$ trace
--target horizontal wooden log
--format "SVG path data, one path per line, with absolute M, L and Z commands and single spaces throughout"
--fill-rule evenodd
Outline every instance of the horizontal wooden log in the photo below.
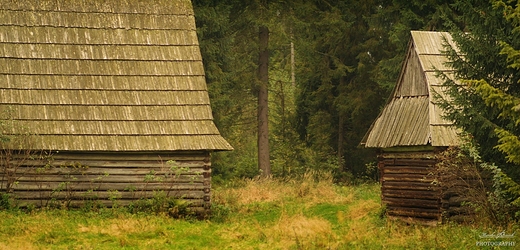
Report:
M 32 182 L 20 182 L 14 185 L 14 190 L 32 190 L 36 191 L 41 190 L 48 190 L 67 189 L 80 191 L 95 190 L 123 190 L 127 189 L 140 190 L 190 190 L 205 189 L 204 185 L 200 183 L 173 183 L 175 184 L 164 182 L 159 183 L 157 182 L 152 182 L 146 183 L 147 182 L 126 183 L 97 183 L 79 182 L 75 183 L 61 182 L 44 182 L 40 183 Z M 6 190 L 0 190 L 1 192 Z
M 389 168 L 396 169 L 408 167 L 417 168 L 422 168 L 435 170 L 435 166 L 432 164 L 422 163 L 424 164 L 405 164 L 403 163 L 399 164 L 396 162 L 383 162 L 384 166 L 383 164 L 382 168 Z
M 147 178 L 151 182 L 155 181 L 172 183 L 200 183 L 204 181 L 204 177 L 202 174 L 184 175 L 176 176 L 172 175 L 158 174 L 146 176 L 142 175 L 116 175 L 112 174 L 84 175 L 60 175 L 35 174 L 31 175 L 24 175 L 17 178 L 17 182 L 67 182 L 76 183 L 80 182 L 97 183 L 103 182 L 104 183 L 133 183 L 146 182 Z
M 421 167 L 430 167 L 434 166 L 437 162 L 437 160 L 433 159 L 403 159 L 398 158 L 394 159 L 386 159 L 382 161 L 385 165 L 385 167 L 404 167 L 408 166 Z
M 124 179 L 127 178 L 141 178 L 142 181 L 146 178 L 158 177 L 174 179 L 198 179 L 211 174 L 211 170 L 195 169 L 190 169 L 190 171 L 177 172 L 173 171 L 138 169 L 120 169 L 116 168 L 114 169 L 105 169 L 105 171 L 98 169 L 90 169 L 79 171 L 72 171 L 65 169 L 52 169 L 39 171 L 33 169 L 26 172 L 25 169 L 20 169 L 11 175 L 15 178 L 20 178 L 26 180 L 46 180 L 50 178 L 56 178 L 64 180 L 69 180 L 73 177 L 78 179 L 90 181 L 95 178 L 102 179 L 106 177 L 115 177 Z M 0 171 L 0 176 L 6 174 L 2 171 Z
M 386 174 L 414 174 L 429 175 L 433 175 L 434 173 L 434 169 L 430 168 L 422 167 L 383 167 L 385 168 L 381 169 L 381 173 Z
M 419 199 L 399 198 L 383 197 L 381 202 L 387 205 L 387 207 L 398 208 L 402 207 L 411 208 L 439 208 L 440 206 L 440 200 L 432 198 L 433 199 Z
M 411 182 L 393 181 L 386 181 L 382 182 L 382 189 L 402 189 L 407 190 L 411 189 L 418 190 L 440 190 L 441 188 L 440 186 L 431 184 L 431 182 L 417 182 L 409 183 Z
M 132 200 L 130 199 L 153 198 L 158 192 L 150 191 L 136 191 L 132 192 L 128 191 L 102 191 L 80 192 L 69 192 L 65 190 L 60 192 L 42 191 L 16 191 L 10 194 L 16 199 L 20 199 L 24 200 L 29 199 L 42 199 L 46 200 L 55 199 L 87 200 L 98 199 L 124 199 Z M 189 199 L 203 199 L 204 196 L 209 194 L 202 190 L 176 190 L 172 191 L 161 191 L 165 196 Z
M 434 210 L 406 209 L 395 209 L 393 210 L 387 210 L 387 214 L 390 216 L 410 217 L 415 218 L 440 219 L 441 213 L 439 210 Z
M 76 169 L 50 168 L 41 170 L 35 169 L 18 169 L 16 174 L 21 177 L 22 176 L 34 176 L 57 175 L 117 175 L 144 176 L 152 174 L 159 175 L 178 175 L 182 176 L 187 175 L 200 175 L 204 172 L 211 172 L 211 170 L 205 170 L 201 168 L 192 168 L 186 171 L 177 172 L 166 169 L 161 169 L 133 168 L 98 168 Z M 0 171 L 0 174 L 3 174 L 3 171 Z
M 382 192 L 383 197 L 398 198 L 421 199 L 435 199 L 439 197 L 440 193 L 436 191 L 428 190 L 425 191 L 421 190 L 398 190 L 386 189 L 382 190 Z
M 46 206 L 51 204 L 53 201 L 55 205 L 64 204 L 62 205 L 67 205 L 70 207 L 77 208 L 84 207 L 87 203 L 83 200 L 57 200 L 51 201 L 33 200 L 19 200 L 17 205 L 21 207 L 26 207 L 30 205 L 33 205 L 37 207 Z M 194 199 L 192 200 L 186 199 L 191 210 L 195 212 L 200 212 L 206 206 L 204 206 L 207 202 L 201 199 Z M 117 200 L 116 203 L 119 206 L 128 206 L 131 204 L 135 204 L 138 200 Z M 100 201 L 95 201 L 96 203 L 106 207 L 114 207 L 114 201 L 110 200 L 98 200 Z
M 430 175 L 410 174 L 384 174 L 380 177 L 382 181 L 393 181 L 410 182 L 432 183 L 435 179 L 435 176 Z
M 163 161 L 165 162 L 169 160 L 182 161 L 188 160 L 210 162 L 210 157 L 208 152 L 193 152 L 188 152 L 163 153 L 151 152 L 118 152 L 96 153 L 88 153 L 78 152 L 74 153 L 68 152 L 52 152 L 51 155 L 45 158 L 56 160 L 66 160 L 70 161 L 87 160 L 105 160 L 109 161 L 113 160 L 120 161 L 144 160 L 157 161 Z M 24 155 L 13 155 L 14 158 L 23 159 L 28 157 Z M 39 156 L 38 152 L 31 155 L 34 156 Z
M 175 163 L 168 163 L 164 161 L 131 160 L 121 161 L 108 160 L 102 161 L 97 161 L 89 159 L 79 159 L 75 161 L 61 160 L 53 160 L 49 162 L 40 160 L 28 160 L 21 162 L 13 160 L 9 162 L 13 165 L 20 166 L 39 167 L 43 167 L 49 164 L 58 168 L 63 167 L 86 168 L 91 167 L 112 168 L 116 167 L 121 168 L 127 168 L 131 167 L 138 168 L 163 168 L 168 169 L 173 166 L 186 167 L 201 167 L 210 165 L 209 163 L 205 163 L 201 160 L 202 161 L 175 161 Z
M 415 151 L 417 152 L 386 152 L 379 155 L 379 157 L 386 159 L 424 159 L 428 160 L 435 159 L 436 156 L 434 152 L 421 152 Z

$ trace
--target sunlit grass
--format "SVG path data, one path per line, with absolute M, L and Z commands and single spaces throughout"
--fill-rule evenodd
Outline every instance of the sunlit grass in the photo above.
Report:
M 213 200 L 215 212 L 220 212 L 218 218 L 205 220 L 187 219 L 173 219 L 165 215 L 147 214 L 131 214 L 122 209 L 103 209 L 95 211 L 38 210 L 33 212 L 9 211 L 0 211 L 0 249 L 482 249 L 475 245 L 482 233 L 504 232 L 517 235 L 519 228 L 514 223 L 501 229 L 498 225 L 486 224 L 459 225 L 450 223 L 433 227 L 429 226 L 411 225 L 382 217 L 379 185 L 375 183 L 352 186 L 335 185 L 329 174 L 310 173 L 299 179 L 269 179 L 241 180 L 228 187 L 215 187 Z

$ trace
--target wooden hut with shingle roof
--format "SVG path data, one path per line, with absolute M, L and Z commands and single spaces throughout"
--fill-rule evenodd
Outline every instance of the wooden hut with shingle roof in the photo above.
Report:
M 193 9 L 190 0 L 135 1 L 131 0 L 101 1 L 73 1 L 63 0 L 43 1 L 21 0 L 0 0 L 0 109 L 11 108 L 11 119 L 18 125 L 6 133 L 17 134 L 22 126 L 32 137 L 27 149 L 37 152 L 51 152 L 51 161 L 45 166 L 32 159 L 20 164 L 15 184 L 6 190 L 9 169 L 3 166 L 1 191 L 8 191 L 23 204 L 44 205 L 51 200 L 71 204 L 80 204 L 93 197 L 109 206 L 116 193 L 119 204 L 127 204 L 135 199 L 149 197 L 157 190 L 192 201 L 192 206 L 200 210 L 210 208 L 210 152 L 232 149 L 214 125 L 195 25 Z
M 442 54 L 443 46 L 446 42 L 454 46 L 451 35 L 445 32 L 412 31 L 408 51 L 398 80 L 392 95 L 384 108 L 369 130 L 361 143 L 366 148 L 380 148 L 378 167 L 380 172 L 380 179 L 382 187 L 382 201 L 386 206 L 388 215 L 398 217 L 431 220 L 439 220 L 444 211 L 449 208 L 449 202 L 443 198 L 444 192 L 441 187 L 433 183 L 438 178 L 436 169 L 437 155 L 448 147 L 460 145 L 457 131 L 452 122 L 443 119 L 443 111 L 436 103 L 434 93 L 443 94 L 441 87 L 443 80 L 437 76 L 436 70 L 447 72 L 452 70 L 444 64 L 448 59 Z

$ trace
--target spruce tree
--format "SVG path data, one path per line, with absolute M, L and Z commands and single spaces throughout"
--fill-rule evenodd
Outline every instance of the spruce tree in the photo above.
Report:
M 458 48 L 447 47 L 448 62 L 454 69 L 454 74 L 450 76 L 444 75 L 445 81 L 444 85 L 450 97 L 440 101 L 441 105 L 446 111 L 447 117 L 466 132 L 473 136 L 474 140 L 479 146 L 481 156 L 484 161 L 494 163 L 504 171 L 495 171 L 495 194 L 500 193 L 513 207 L 520 208 L 520 131 L 520 11 L 515 3 L 508 1 L 494 0 L 487 2 L 461 0 L 456 2 L 455 7 L 462 13 L 461 20 L 465 25 L 464 29 L 452 28 L 452 36 Z M 515 216 L 520 217 L 518 211 Z
M 518 166 L 520 162 L 518 138 L 520 134 L 519 120 L 520 74 L 517 64 L 518 60 L 518 49 L 520 45 L 518 22 L 514 22 L 514 10 L 512 6 L 500 1 L 485 2 L 457 1 L 455 7 L 462 13 L 460 21 L 466 24 L 462 30 L 454 25 L 451 33 L 458 48 L 447 48 L 449 63 L 455 70 L 455 77 L 462 80 L 462 84 L 454 83 L 448 76 L 445 84 L 452 99 L 451 103 L 444 102 L 443 105 L 447 111 L 447 117 L 464 130 L 474 136 L 476 142 L 480 145 L 481 153 L 485 160 L 504 166 L 504 170 L 513 176 L 518 176 Z

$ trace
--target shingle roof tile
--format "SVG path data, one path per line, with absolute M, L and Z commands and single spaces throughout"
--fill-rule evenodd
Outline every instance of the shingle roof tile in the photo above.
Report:
M 168 0 L 148 1 L 126 0 L 102 2 L 98 1 L 65 1 L 0 0 L 0 108 L 10 106 L 14 109 L 13 118 L 35 135 L 34 149 L 93 151 L 163 151 L 186 150 L 229 150 L 233 148 L 221 137 L 213 122 L 195 26 L 195 20 L 190 0 Z

